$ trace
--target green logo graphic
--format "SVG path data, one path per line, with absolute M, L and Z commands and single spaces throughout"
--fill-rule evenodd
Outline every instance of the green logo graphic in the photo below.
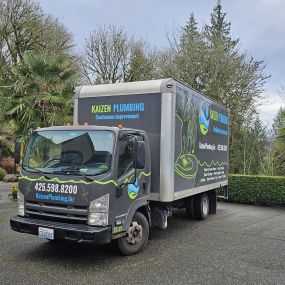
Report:
M 210 122 L 210 108 L 208 103 L 204 101 L 205 102 L 202 102 L 200 107 L 199 118 L 200 130 L 202 134 L 202 135 L 206 135 L 208 133 Z
M 134 184 L 129 184 L 128 187 L 128 195 L 130 199 L 134 199 L 138 196 L 139 190 L 139 182 L 137 178 Z

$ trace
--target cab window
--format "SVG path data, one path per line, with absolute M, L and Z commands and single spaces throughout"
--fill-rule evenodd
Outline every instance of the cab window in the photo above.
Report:
M 135 142 L 134 137 L 130 136 L 125 138 L 127 139 L 121 140 L 119 142 L 119 152 L 118 171 L 118 178 L 125 175 L 126 174 L 134 168 L 134 158 Z

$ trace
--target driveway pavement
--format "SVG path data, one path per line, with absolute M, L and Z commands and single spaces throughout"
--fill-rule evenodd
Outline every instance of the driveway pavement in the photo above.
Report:
M 183 211 L 179 211 L 170 219 L 168 229 L 164 231 L 157 229 L 152 230 L 152 238 L 144 252 L 138 255 L 129 257 L 121 256 L 115 244 L 100 246 L 89 244 L 73 244 L 67 243 L 56 245 L 34 236 L 13 232 L 9 227 L 9 217 L 15 214 L 16 208 L 16 202 L 8 201 L 0 204 L 0 284 L 42 284 L 170 284 L 285 284 L 285 209 L 279 209 L 224 203 L 218 203 L 218 215 L 212 215 L 205 221 L 192 221 L 187 219 Z

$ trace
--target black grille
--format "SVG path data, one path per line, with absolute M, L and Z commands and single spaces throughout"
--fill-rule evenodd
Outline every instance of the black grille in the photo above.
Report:
M 65 221 L 65 222 L 69 221 L 73 223 L 87 223 L 88 209 L 89 208 L 81 206 L 63 205 L 30 201 L 25 201 L 25 213 L 30 217 L 39 218 L 47 220 L 58 221 Z

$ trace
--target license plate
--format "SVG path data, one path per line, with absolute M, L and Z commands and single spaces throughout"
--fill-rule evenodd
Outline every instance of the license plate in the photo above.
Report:
M 53 240 L 54 240 L 54 229 L 39 227 L 38 230 L 38 236 L 42 238 Z

